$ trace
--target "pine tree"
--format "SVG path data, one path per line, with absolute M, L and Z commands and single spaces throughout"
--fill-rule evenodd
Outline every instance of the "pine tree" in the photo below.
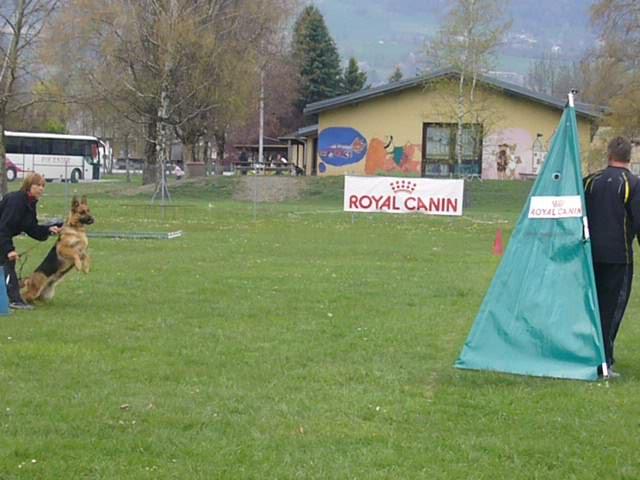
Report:
M 307 104 L 337 96 L 341 93 L 341 77 L 340 58 L 335 43 L 328 30 L 323 17 L 319 10 L 314 6 L 310 5 L 305 8 L 297 19 L 294 29 L 293 52 L 298 65 L 301 84 L 299 97 L 296 103 L 301 112 Z
M 351 57 L 347 66 L 344 71 L 342 82 L 342 93 L 347 94 L 356 92 L 362 90 L 365 86 L 367 80 L 367 76 L 366 72 L 361 71 L 355 58 Z
M 399 66 L 397 64 L 395 68 L 395 69 L 391 76 L 390 76 L 388 80 L 390 83 L 398 81 L 402 79 L 403 78 L 403 74 Z

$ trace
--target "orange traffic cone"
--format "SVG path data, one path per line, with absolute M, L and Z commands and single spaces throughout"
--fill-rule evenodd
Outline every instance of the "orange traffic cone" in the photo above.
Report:
M 496 235 L 493 247 L 493 255 L 498 256 L 502 256 L 504 253 L 504 247 L 503 242 L 502 229 L 498 229 L 496 233 Z

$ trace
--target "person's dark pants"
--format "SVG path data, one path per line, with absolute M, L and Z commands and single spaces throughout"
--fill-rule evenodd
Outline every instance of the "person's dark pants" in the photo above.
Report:
M 633 264 L 620 264 L 594 263 L 594 269 L 597 292 L 603 337 L 606 360 L 609 367 L 614 364 L 614 344 L 630 295 L 633 273 Z
M 4 272 L 3 281 L 6 285 L 8 297 L 10 303 L 22 303 L 23 301 L 20 292 L 20 287 L 18 278 L 16 273 L 15 266 L 15 261 L 11 261 L 7 260 L 4 264 Z M 8 278 L 8 284 L 7 281 L 7 276 Z

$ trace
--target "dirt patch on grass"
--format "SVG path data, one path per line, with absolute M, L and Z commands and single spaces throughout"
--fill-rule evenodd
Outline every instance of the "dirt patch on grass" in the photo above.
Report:
M 307 179 L 303 177 L 279 176 L 245 176 L 239 178 L 235 186 L 232 196 L 233 200 L 244 201 L 269 202 L 279 202 L 300 199 L 307 187 Z

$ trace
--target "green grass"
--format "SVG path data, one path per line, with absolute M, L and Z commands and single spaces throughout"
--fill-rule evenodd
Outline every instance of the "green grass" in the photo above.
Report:
M 497 227 L 510 233 L 531 183 L 470 182 L 467 189 L 470 205 L 463 218 L 342 214 L 341 179 L 312 179 L 305 198 L 297 202 L 255 205 L 230 200 L 235 178 L 224 178 L 201 188 L 186 184 L 172 190 L 175 208 L 148 207 L 149 193 L 124 197 L 122 181 L 70 187 L 89 196 L 98 231 L 185 231 L 183 238 L 168 241 L 91 239 L 93 271 L 85 276 L 75 272 L 59 286 L 55 300 L 32 311 L 0 317 L 0 479 L 414 479 L 633 479 L 640 478 L 638 410 L 640 367 L 636 346 L 640 340 L 638 295 L 634 293 L 620 337 L 617 356 L 623 379 L 608 384 L 550 380 L 456 370 L 452 366 L 464 342 L 499 261 L 490 254 Z M 64 185 L 50 184 L 41 203 L 40 217 L 61 215 L 66 211 Z M 51 245 L 18 238 L 18 251 L 29 250 L 25 273 L 32 270 Z

